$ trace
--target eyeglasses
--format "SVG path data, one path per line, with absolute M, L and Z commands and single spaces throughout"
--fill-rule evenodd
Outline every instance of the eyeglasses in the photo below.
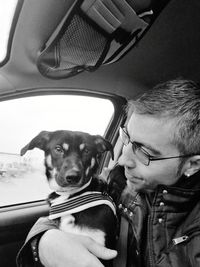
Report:
M 152 156 L 140 146 L 137 142 L 131 141 L 129 136 L 125 127 L 120 127 L 119 131 L 120 137 L 124 145 L 126 146 L 130 143 L 132 144 L 132 148 L 133 152 L 137 158 L 140 162 L 147 166 L 149 165 L 151 161 L 165 160 L 175 158 L 181 158 L 193 156 L 196 154 L 184 155 L 182 155 L 170 157 L 158 158 Z

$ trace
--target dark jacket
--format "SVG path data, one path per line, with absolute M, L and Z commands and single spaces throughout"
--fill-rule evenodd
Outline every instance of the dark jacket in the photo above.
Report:
M 111 193 L 119 208 L 119 214 L 127 219 L 129 223 L 129 230 L 127 254 L 127 267 L 190 267 L 195 267 L 200 266 L 200 173 L 186 179 L 182 177 L 178 183 L 172 187 L 162 186 L 158 186 L 155 193 L 151 195 L 143 194 L 136 194 L 125 189 L 121 195 L 121 192 L 125 185 L 125 179 L 122 167 L 117 166 L 110 176 Z M 48 229 L 57 228 L 55 224 L 45 218 L 38 221 L 33 227 L 29 234 L 25 243 L 19 254 L 18 261 L 18 266 L 34 266 L 33 260 L 31 255 L 30 240 L 37 235 L 39 235 Z
M 200 172 L 189 178 L 181 177 L 180 181 L 175 185 L 170 187 L 160 185 L 153 194 L 149 195 L 145 194 L 133 194 L 133 192 L 124 191 L 119 201 L 120 212 L 129 222 L 128 262 L 128 267 L 184 267 L 195 267 L 200 266 Z M 120 168 L 121 176 L 123 178 L 123 170 Z

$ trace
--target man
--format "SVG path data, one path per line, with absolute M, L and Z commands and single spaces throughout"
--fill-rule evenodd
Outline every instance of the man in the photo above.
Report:
M 159 85 L 134 101 L 130 101 L 127 110 L 127 124 L 120 129 L 120 135 L 124 145 L 122 154 L 118 161 L 118 165 L 109 174 L 111 193 L 119 206 L 119 212 L 128 224 L 127 250 L 125 260 L 128 267 L 150 266 L 155 267 L 169 267 L 200 266 L 200 134 L 200 87 L 192 81 L 177 79 Z M 89 238 L 61 233 L 51 222 L 38 223 L 29 235 L 28 239 L 19 256 L 19 265 L 28 266 L 27 255 L 31 252 L 29 243 L 38 235 L 42 236 L 38 244 L 40 261 L 47 267 L 56 266 L 62 267 L 81 266 L 103 267 L 98 258 L 109 259 L 116 257 L 116 251 L 106 249 L 97 244 Z M 30 258 L 32 263 L 32 257 L 30 253 Z M 36 256 L 36 263 L 39 257 Z M 121 193 L 126 183 L 125 189 Z

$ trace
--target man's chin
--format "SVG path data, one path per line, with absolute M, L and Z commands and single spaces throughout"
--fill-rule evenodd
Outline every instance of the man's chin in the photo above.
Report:
M 127 188 L 129 192 L 141 192 L 145 193 L 146 192 L 151 192 L 155 190 L 149 186 L 145 185 L 147 184 L 141 183 L 135 183 L 128 181 L 127 182 Z
M 142 188 L 142 186 L 138 184 L 130 182 L 131 181 L 127 181 L 127 187 L 128 191 L 132 192 L 130 191 L 135 192 L 140 192 Z

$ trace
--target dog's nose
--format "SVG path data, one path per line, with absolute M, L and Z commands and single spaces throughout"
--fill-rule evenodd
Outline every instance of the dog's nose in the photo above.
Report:
M 78 174 L 76 175 L 68 175 L 66 176 L 66 180 L 68 184 L 74 184 L 79 182 L 81 178 L 82 177 Z

